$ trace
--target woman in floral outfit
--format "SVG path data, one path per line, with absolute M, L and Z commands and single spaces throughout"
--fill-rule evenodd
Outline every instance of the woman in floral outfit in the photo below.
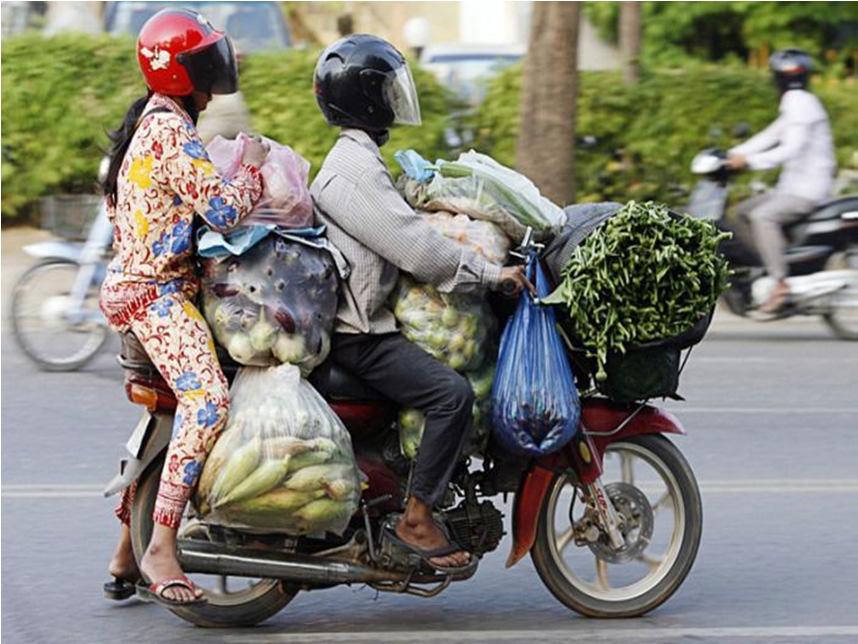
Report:
M 240 171 L 229 181 L 219 177 L 196 132 L 195 121 L 214 93 L 231 93 L 237 89 L 234 58 L 230 42 L 194 11 L 169 9 L 159 12 L 144 25 L 138 41 L 138 59 L 150 92 L 131 107 L 122 127 L 112 135 L 111 165 L 104 187 L 114 231 L 116 253 L 101 292 L 101 309 L 116 332 L 133 331 L 179 401 L 154 511 L 155 528 L 138 572 L 151 586 L 138 586 L 137 593 L 164 604 L 175 605 L 203 602 L 202 592 L 184 576 L 176 555 L 176 531 L 208 454 L 223 427 L 228 409 L 228 386 L 217 359 L 211 332 L 193 302 L 199 288 L 193 264 L 194 219 L 197 214 L 211 227 L 225 231 L 250 213 L 263 191 L 259 169 L 266 152 L 263 145 L 254 141 L 248 147 Z M 104 588 L 112 599 L 130 595 L 138 573 L 131 547 L 129 520 L 134 487 L 126 490 L 117 513 L 124 527 L 110 569 L 116 580 Z

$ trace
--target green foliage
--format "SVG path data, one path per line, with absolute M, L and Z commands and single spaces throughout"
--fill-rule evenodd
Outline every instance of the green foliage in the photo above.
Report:
M 135 61 L 133 41 L 102 36 L 92 37 L 80 35 L 45 38 L 35 33 L 4 39 L 2 57 L 2 219 L 30 216 L 40 196 L 63 192 L 91 192 L 100 158 L 108 146 L 107 132 L 118 126 L 132 101 L 146 92 Z M 285 53 L 249 55 L 243 62 L 241 83 L 256 130 L 291 146 L 313 163 L 314 174 L 338 133 L 323 120 L 313 95 L 312 78 L 317 52 L 291 50 Z M 431 158 L 444 155 L 443 132 L 454 104 L 450 95 L 427 73 L 415 70 L 424 123 L 420 128 L 401 128 L 394 130 L 391 142 L 382 149 L 393 171 L 392 154 L 401 147 L 415 147 Z
M 698 64 L 676 69 L 645 73 L 640 83 L 630 87 L 622 83 L 619 74 L 611 72 L 585 72 L 580 75 L 577 134 L 595 136 L 600 141 L 595 149 L 579 148 L 576 152 L 577 201 L 619 200 L 681 202 L 680 189 L 689 189 L 695 181 L 688 168 L 695 152 L 706 147 L 729 147 L 739 142 L 731 137 L 732 129 L 740 122 L 748 123 L 756 132 L 777 116 L 777 96 L 766 74 L 738 67 Z M 511 166 L 515 162 L 521 66 L 507 70 L 493 83 L 474 120 L 478 149 Z M 858 111 L 854 110 L 855 83 L 829 80 L 814 88 L 828 110 L 832 122 L 839 163 L 846 164 L 858 150 Z
M 645 2 L 643 8 L 643 61 L 650 64 L 682 61 L 689 55 L 704 60 L 719 60 L 726 57 L 737 56 L 744 59 L 752 48 L 802 47 L 829 63 L 843 62 L 842 58 L 827 56 L 829 48 L 843 49 L 846 57 L 858 44 L 858 34 L 853 27 L 858 21 L 858 2 L 790 2 Z M 617 2 L 587 2 L 585 13 L 603 37 L 616 41 L 619 6 Z
M 131 102 L 145 92 L 145 85 L 138 79 L 132 42 L 103 37 L 60 36 L 46 40 L 37 34 L 28 34 L 4 40 L 2 54 L 2 210 L 4 218 L 26 213 L 39 196 L 59 192 L 89 192 L 94 182 L 100 158 L 108 144 L 106 132 L 118 125 Z

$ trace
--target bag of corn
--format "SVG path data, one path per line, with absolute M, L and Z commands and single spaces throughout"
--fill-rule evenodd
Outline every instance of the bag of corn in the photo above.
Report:
M 199 510 L 209 522 L 256 532 L 280 532 L 297 535 L 331 532 L 341 534 L 359 505 L 361 477 L 356 464 L 348 431 L 323 399 L 293 365 L 282 365 L 270 368 L 242 368 L 231 388 L 231 408 L 226 428 L 212 450 L 202 472 L 197 492 Z

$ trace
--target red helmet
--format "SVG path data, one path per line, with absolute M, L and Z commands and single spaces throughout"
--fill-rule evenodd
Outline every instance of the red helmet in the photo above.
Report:
M 137 48 L 138 62 L 148 87 L 155 92 L 173 96 L 187 96 L 195 90 L 210 94 L 228 94 L 236 92 L 238 88 L 237 62 L 231 42 L 223 32 L 216 31 L 206 19 L 195 11 L 184 9 L 163 9 L 153 16 L 145 23 L 138 37 Z

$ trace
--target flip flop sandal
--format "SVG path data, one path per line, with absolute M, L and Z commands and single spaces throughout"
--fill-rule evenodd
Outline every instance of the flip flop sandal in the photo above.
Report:
M 128 599 L 136 594 L 136 586 L 139 580 L 132 580 L 114 576 L 113 580 L 103 584 L 103 593 L 106 599 L 117 601 L 123 601 Z
M 432 558 L 445 556 L 458 552 L 468 552 L 453 540 L 446 546 L 430 550 L 425 550 L 404 541 L 395 534 L 395 529 L 388 526 L 385 530 L 385 538 L 396 547 L 407 554 L 418 557 L 423 565 L 441 574 L 459 576 L 471 572 L 478 564 L 478 559 L 471 553 L 468 563 L 462 566 L 454 567 L 439 566 L 431 562 Z
M 188 590 L 192 593 L 196 593 L 197 587 L 185 576 L 183 576 L 147 585 L 143 582 L 138 583 L 136 587 L 136 591 L 139 598 L 144 601 L 156 603 L 168 608 L 173 607 L 180 607 L 205 604 L 207 600 L 204 596 L 195 598 L 190 600 L 178 600 L 169 598 L 164 596 L 164 592 L 170 588 L 182 587 Z

